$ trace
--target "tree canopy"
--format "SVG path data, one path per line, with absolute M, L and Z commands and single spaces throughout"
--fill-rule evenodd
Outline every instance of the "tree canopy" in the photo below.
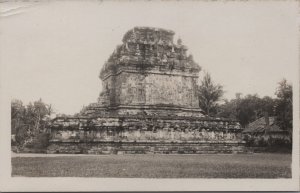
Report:
M 288 83 L 284 78 L 279 84 L 278 88 L 276 89 L 275 93 L 277 97 L 273 98 L 266 96 L 261 98 L 257 94 L 251 95 L 246 95 L 244 98 L 239 95 L 234 99 L 230 100 L 231 101 L 226 100 L 224 104 L 218 106 L 217 111 L 218 111 L 217 116 L 228 118 L 232 118 L 236 119 L 240 122 L 243 127 L 245 127 L 251 122 L 266 115 L 271 116 L 275 116 L 277 123 L 281 128 L 285 130 L 292 129 L 292 85 Z
M 50 120 L 50 116 L 53 112 L 52 106 L 44 103 L 41 99 L 32 103 L 30 103 L 26 106 L 24 106 L 21 100 L 14 99 L 11 103 L 11 132 L 15 135 L 15 139 L 18 146 L 25 146 L 34 140 L 35 137 L 42 133 L 45 133 L 47 124 Z
M 277 84 L 279 84 L 275 93 L 277 97 L 275 105 L 275 112 L 277 117 L 277 121 L 278 123 L 281 127 L 282 128 L 286 130 L 292 131 L 293 125 L 293 96 L 292 85 L 288 83 L 286 79 L 284 79 Z
M 211 115 L 211 113 L 216 111 L 217 103 L 220 100 L 224 93 L 223 88 L 223 86 L 219 84 L 215 84 L 212 80 L 211 76 L 209 73 L 205 73 L 205 74 L 198 89 L 199 105 L 202 110 L 209 116 Z

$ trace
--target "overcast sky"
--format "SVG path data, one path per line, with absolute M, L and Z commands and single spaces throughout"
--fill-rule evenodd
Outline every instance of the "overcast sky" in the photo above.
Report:
M 291 82 L 296 80 L 298 69 L 297 13 L 297 1 L 207 1 L 174 1 L 170 2 L 150 1 L 103 2 L 99 1 L 43 1 L 41 2 L 1 3 L 0 41 L 1 86 L 10 97 L 20 99 L 27 103 L 41 98 L 47 103 L 53 104 L 57 113 L 73 114 L 80 111 L 82 106 L 96 101 L 101 89 L 101 82 L 98 76 L 100 69 L 109 56 L 121 41 L 124 34 L 135 26 L 146 26 L 166 28 L 175 31 L 175 42 L 179 36 L 196 60 L 204 70 L 210 72 L 215 82 L 223 85 L 226 92 L 224 98 L 230 99 L 235 97 L 235 93 L 267 95 L 273 97 L 278 82 L 284 77 Z

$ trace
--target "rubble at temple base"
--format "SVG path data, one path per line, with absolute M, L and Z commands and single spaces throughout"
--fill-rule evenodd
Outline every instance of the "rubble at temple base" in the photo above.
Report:
M 50 127 L 50 143 L 47 153 L 76 153 L 99 154 L 119 154 L 152 153 L 177 154 L 181 153 L 188 154 L 217 153 L 241 153 L 245 152 L 241 134 L 242 130 L 238 121 L 219 118 L 213 118 L 203 115 L 198 103 L 197 90 L 197 82 L 201 68 L 198 64 L 194 62 L 192 56 L 186 56 L 187 47 L 179 40 L 174 45 L 173 40 L 174 32 L 158 28 L 136 27 L 125 34 L 123 42 L 110 57 L 101 70 L 100 78 L 103 82 L 103 88 L 97 103 L 93 103 L 86 107 L 79 117 L 58 117 L 52 120 Z

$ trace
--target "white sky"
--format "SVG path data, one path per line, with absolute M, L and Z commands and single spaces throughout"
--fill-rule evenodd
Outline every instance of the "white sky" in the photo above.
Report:
M 149 1 L 102 2 L 98 1 L 43 1 L 34 3 L 34 2 L 1 3 L 0 34 L 0 42 L 1 86 L 10 97 L 20 99 L 27 103 L 41 98 L 47 103 L 53 104 L 57 113 L 73 114 L 79 111 L 83 105 L 95 102 L 101 90 L 101 82 L 98 76 L 100 70 L 105 61 L 121 41 L 124 34 L 135 26 L 142 26 L 161 27 L 175 31 L 175 42 L 179 35 L 198 64 L 205 70 L 211 73 L 214 81 L 223 85 L 226 92 L 224 98 L 230 99 L 235 97 L 235 93 L 267 95 L 273 97 L 277 83 L 284 77 L 291 82 L 296 81 L 298 69 L 298 5 L 297 1 L 173 1 L 169 2 Z

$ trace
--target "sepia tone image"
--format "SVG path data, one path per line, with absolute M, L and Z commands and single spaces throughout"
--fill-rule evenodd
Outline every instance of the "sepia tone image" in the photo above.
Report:
M 298 14 L 295 3 L 264 1 L 245 2 L 239 1 L 188 1 L 184 3 L 180 1 L 140 1 L 85 1 L 29 1 L 25 2 L 1 2 L 5 7 L 1 12 L 3 18 L 1 22 L 3 47 L 1 65 L 9 82 L 11 138 L 11 174 L 12 178 L 25 177 L 86 177 L 109 178 L 136 178 L 255 179 L 292 179 L 293 136 L 293 86 L 298 85 L 297 41 L 297 22 L 294 16 Z

